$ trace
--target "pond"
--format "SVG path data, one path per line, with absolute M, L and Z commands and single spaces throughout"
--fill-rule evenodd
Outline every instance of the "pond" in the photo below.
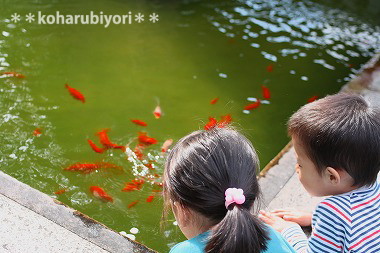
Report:
M 204 127 L 211 117 L 218 119 L 224 115 L 231 115 L 233 124 L 249 137 L 259 152 L 262 168 L 289 142 L 285 126 L 288 116 L 315 95 L 320 97 L 337 92 L 380 47 L 379 13 L 369 11 L 380 7 L 373 1 L 337 1 L 333 4 L 328 1 L 260 0 L 248 1 L 208 1 L 184 0 L 180 1 L 102 0 L 84 1 L 32 0 L 0 0 L 0 84 L 1 170 L 27 184 L 98 220 L 118 232 L 124 231 L 130 236 L 134 233 L 136 240 L 160 252 L 167 252 L 172 245 L 185 239 L 172 219 L 163 230 L 159 229 L 162 206 L 160 180 L 165 154 L 161 152 L 161 146 L 166 139 L 176 140 L 190 132 Z M 88 143 L 89 139 L 101 148 L 98 132 L 109 128 L 107 135 L 112 142 L 121 145 L 129 144 L 128 155 L 120 149 L 111 148 L 101 153 L 94 152 Z M 138 132 L 143 132 L 159 141 L 145 148 L 142 162 L 133 155 Z M 103 163 L 108 169 L 98 169 L 92 173 L 63 170 L 75 163 Z M 91 186 L 100 186 L 113 198 L 113 202 L 104 202 L 94 196 L 89 190 Z M 144 184 L 131 191 L 122 191 L 126 183 L 145 174 Z M 65 83 L 83 93 L 85 102 L 74 99 L 66 88 Z M 157 120 L 152 113 L 158 104 L 162 110 L 162 116 Z M 256 98 L 261 100 L 254 109 L 245 112 L 244 107 L 255 102 Z M 138 119 L 148 123 L 146 127 L 133 124 L 132 119 Z M 271 98 L 264 98 L 262 86 L 269 89 Z M 90 24 L 91 15 L 99 17 L 98 24 Z M 74 15 L 88 16 L 75 24 Z M 120 16 L 110 20 L 109 15 Z M 209 102 L 217 98 L 215 105 Z

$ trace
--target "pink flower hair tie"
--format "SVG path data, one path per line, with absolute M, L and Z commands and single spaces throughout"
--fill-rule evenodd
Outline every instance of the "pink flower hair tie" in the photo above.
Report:
M 228 188 L 225 192 L 225 205 L 227 210 L 228 208 L 228 206 L 233 203 L 239 204 L 243 204 L 245 202 L 245 198 L 243 190 L 239 188 Z

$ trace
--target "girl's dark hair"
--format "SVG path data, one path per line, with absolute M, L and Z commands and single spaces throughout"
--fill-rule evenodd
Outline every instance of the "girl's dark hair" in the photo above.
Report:
M 230 128 L 216 128 L 206 131 L 196 131 L 181 139 L 174 147 L 169 154 L 165 165 L 164 178 L 164 194 L 165 202 L 174 201 L 201 214 L 209 220 L 213 226 L 211 235 L 205 249 L 206 252 L 230 253 L 241 252 L 259 253 L 267 248 L 266 243 L 268 236 L 264 225 L 249 212 L 260 193 L 256 175 L 259 167 L 257 154 L 249 140 L 236 131 Z M 242 188 L 246 199 L 244 203 L 240 205 L 234 203 L 225 208 L 225 191 L 229 188 Z
M 373 184 L 376 180 L 380 167 L 380 108 L 374 106 L 366 99 L 359 95 L 343 93 L 332 95 L 306 105 L 302 107 L 295 113 L 291 117 L 288 122 L 288 132 L 290 136 L 298 138 L 310 160 L 314 162 L 320 175 L 327 166 L 345 170 L 354 180 L 354 185 L 360 186 Z

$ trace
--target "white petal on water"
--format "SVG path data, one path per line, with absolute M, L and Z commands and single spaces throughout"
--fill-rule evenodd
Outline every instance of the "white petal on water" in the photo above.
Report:
M 243 113 L 246 114 L 250 114 L 250 111 L 248 110 L 243 110 Z
M 252 102 L 256 102 L 257 100 L 257 98 L 252 97 L 248 97 L 247 100 Z
M 139 229 L 135 227 L 134 227 L 130 229 L 130 233 L 135 234 L 137 234 L 139 231 Z
M 270 104 L 270 101 L 266 100 L 260 100 L 260 103 L 263 104 Z
M 132 240 L 135 240 L 136 238 L 136 236 L 132 234 L 126 234 L 126 237 Z
M 308 77 L 304 76 L 301 76 L 301 80 L 308 81 Z
M 177 223 L 179 222 L 175 221 L 174 220 L 173 225 L 177 226 L 179 224 Z
M 219 73 L 219 76 L 222 78 L 227 78 L 227 74 L 223 73 Z

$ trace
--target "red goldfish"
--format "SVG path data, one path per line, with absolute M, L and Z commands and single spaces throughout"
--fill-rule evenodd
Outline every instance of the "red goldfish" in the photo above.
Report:
M 65 86 L 73 97 L 78 100 L 82 101 L 82 103 L 85 103 L 85 98 L 82 93 L 75 89 L 71 87 L 67 84 L 65 84 Z
M 135 179 L 130 182 L 127 182 L 125 186 L 122 190 L 122 191 L 127 192 L 133 191 L 136 190 L 140 190 L 145 181 L 142 179 Z
M 113 198 L 104 191 L 105 190 L 100 187 L 96 186 L 92 186 L 91 185 L 90 190 L 95 197 L 99 198 L 104 201 L 109 202 L 113 202 Z
M 21 78 L 25 78 L 25 76 L 19 73 L 15 72 L 3 72 L 3 75 L 7 75 L 13 77 Z
M 266 87 L 263 85 L 262 84 L 262 88 L 263 98 L 266 99 L 270 99 L 271 95 L 270 90 Z
M 212 100 L 211 99 L 210 104 L 214 104 L 218 102 L 219 98 L 216 98 Z
M 143 121 L 135 119 L 136 120 L 130 120 L 137 125 L 143 126 L 147 126 L 147 123 Z
M 143 165 L 145 166 L 151 170 L 154 170 L 154 168 L 152 164 L 150 163 L 146 164 Z
M 136 201 L 131 202 L 128 206 L 128 208 L 130 208 L 136 205 L 139 201 L 138 200 Z
M 139 132 L 138 135 L 139 135 L 138 137 L 139 143 L 147 146 L 154 144 L 156 144 L 158 141 L 155 139 L 151 137 L 147 136 L 146 132 Z
M 231 115 L 230 114 L 226 114 L 228 115 L 221 116 L 221 120 L 218 123 L 218 127 L 221 128 L 225 127 L 226 126 L 231 123 L 232 119 Z
M 68 167 L 64 168 L 64 170 L 75 171 L 80 171 L 84 173 L 90 173 L 98 169 L 103 168 L 111 168 L 122 169 L 118 166 L 110 163 L 103 162 L 99 162 L 101 163 L 76 163 Z
M 154 198 L 154 196 L 152 195 L 150 196 L 148 196 L 146 200 L 146 202 L 152 202 Z
M 204 127 L 205 130 L 209 130 L 216 126 L 217 122 L 217 120 L 215 118 L 211 117 L 209 117 L 209 121 Z
M 110 130 L 108 129 L 104 129 L 96 134 L 100 137 L 100 141 L 105 148 L 109 148 L 120 149 L 124 151 L 125 151 L 126 147 L 124 146 L 118 145 L 111 142 L 109 138 L 107 132 Z
M 33 135 L 36 136 L 40 136 L 42 134 L 41 129 L 42 128 L 37 128 L 33 131 Z
M 157 105 L 154 111 L 153 110 L 153 114 L 157 120 L 158 119 L 161 117 L 162 113 L 160 106 L 161 105 Z
M 313 102 L 319 98 L 318 96 L 313 96 L 306 101 L 309 103 Z
M 226 126 L 231 123 L 232 119 L 231 115 L 230 114 L 226 114 L 228 115 L 221 116 L 221 120 L 218 122 L 215 118 L 211 117 L 209 117 L 209 121 L 204 127 L 205 130 L 209 130 L 217 126 L 220 128 L 222 128 Z
M 67 189 L 60 189 L 61 190 L 57 190 L 55 193 L 54 191 L 54 194 L 59 195 L 64 193 L 67 192 Z
M 101 148 L 100 148 L 93 142 L 89 139 L 87 140 L 89 144 L 94 151 L 98 153 L 102 153 L 107 149 Z
M 166 152 L 172 144 L 173 143 L 173 139 L 169 139 L 165 141 L 162 146 L 161 149 L 162 152 Z
M 272 72 L 273 70 L 273 65 L 268 65 L 266 69 L 267 71 L 268 72 Z
M 251 110 L 259 107 L 260 106 L 260 102 L 259 98 L 256 102 L 252 103 L 249 104 L 244 107 L 245 110 Z
M 134 150 L 135 155 L 136 155 L 139 160 L 142 160 L 144 155 L 142 152 L 145 147 L 145 145 L 141 144 L 137 144 Z

